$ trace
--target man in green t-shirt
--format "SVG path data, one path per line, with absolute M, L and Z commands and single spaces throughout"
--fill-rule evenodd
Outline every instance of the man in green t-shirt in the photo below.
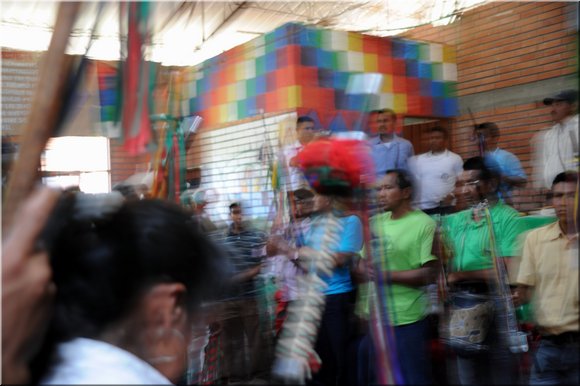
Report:
M 429 323 L 427 319 L 427 297 L 424 290 L 425 285 L 434 282 L 438 258 L 432 255 L 432 245 L 436 224 L 427 214 L 411 207 L 413 188 L 409 175 L 401 170 L 390 170 L 377 183 L 377 197 L 384 212 L 371 218 L 372 250 L 373 260 L 378 261 L 379 270 L 370 269 L 370 276 L 381 275 L 381 281 L 387 283 L 378 298 L 385 301 L 388 314 L 389 322 L 393 327 L 396 345 L 396 352 L 405 384 L 432 384 L 432 380 L 428 342 L 429 338 Z M 368 340 L 363 340 L 360 353 L 364 355 L 364 350 L 369 350 Z M 368 365 L 374 365 L 372 358 Z
M 444 241 L 452 257 L 447 276 L 447 280 L 450 287 L 451 303 L 462 308 L 471 307 L 488 302 L 494 304 L 494 311 L 490 312 L 486 338 L 481 344 L 469 346 L 457 353 L 458 383 L 463 384 L 517 384 L 517 366 L 514 355 L 508 349 L 506 329 L 507 324 L 504 303 L 498 293 L 498 280 L 492 255 L 494 248 L 500 264 L 505 264 L 510 258 L 519 254 L 518 236 L 521 232 L 522 226 L 518 212 L 497 199 L 499 177 L 486 164 L 482 157 L 474 157 L 465 161 L 463 166 L 464 170 L 457 182 L 455 193 L 459 201 L 465 202 L 470 208 L 441 218 Z M 484 209 L 481 204 L 487 202 L 491 216 L 492 228 L 487 220 Z M 495 236 L 495 245 L 491 244 L 490 229 Z

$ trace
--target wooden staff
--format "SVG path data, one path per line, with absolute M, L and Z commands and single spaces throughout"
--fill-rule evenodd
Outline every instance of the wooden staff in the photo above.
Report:
M 40 67 L 39 78 L 28 118 L 22 132 L 19 154 L 10 174 L 6 195 L 3 207 L 2 225 L 3 233 L 9 228 L 15 211 L 21 201 L 25 199 L 31 191 L 39 178 L 40 157 L 49 139 L 56 129 L 61 113 L 67 81 L 69 76 L 72 63 L 71 57 L 65 56 L 65 49 L 80 6 L 79 2 L 61 2 L 59 6 L 58 12 L 49 48 L 44 57 Z
M 468 111 L 473 124 L 473 135 L 476 140 L 477 140 L 478 144 L 478 148 L 480 157 L 484 157 L 485 155 L 485 144 L 484 139 L 481 135 L 477 135 L 477 131 L 478 125 L 475 120 L 472 112 L 470 108 L 468 108 Z

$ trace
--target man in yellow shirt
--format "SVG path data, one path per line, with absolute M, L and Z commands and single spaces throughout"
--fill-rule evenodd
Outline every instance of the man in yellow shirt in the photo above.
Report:
M 580 384 L 580 373 L 579 366 L 580 360 L 579 286 L 578 225 L 575 205 L 578 196 L 578 173 L 569 171 L 558 174 L 552 182 L 552 200 L 559 221 L 530 232 L 526 238 L 520 267 L 517 278 L 519 286 L 513 298 L 516 304 L 532 301 L 537 326 L 542 336 L 541 342 L 536 354 L 529 384 L 549 385 L 554 384 Z

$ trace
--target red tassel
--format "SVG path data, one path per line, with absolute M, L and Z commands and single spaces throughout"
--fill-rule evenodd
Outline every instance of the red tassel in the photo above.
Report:
M 321 186 L 336 183 L 347 185 L 351 190 L 359 187 L 363 184 L 372 182 L 374 178 L 374 164 L 371 157 L 368 145 L 364 141 L 345 139 L 322 139 L 309 143 L 297 156 L 299 167 L 305 172 L 310 174 L 315 173 L 317 178 L 311 179 L 312 186 L 315 190 L 320 191 Z

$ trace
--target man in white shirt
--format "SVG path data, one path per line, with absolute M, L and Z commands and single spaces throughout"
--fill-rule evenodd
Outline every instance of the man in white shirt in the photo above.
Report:
M 460 156 L 450 151 L 446 147 L 446 142 L 448 138 L 447 129 L 437 126 L 430 129 L 429 136 L 430 151 L 420 155 L 412 157 L 409 161 L 409 168 L 413 175 L 416 181 L 417 189 L 414 200 L 414 205 L 429 215 L 436 214 L 445 214 L 451 212 L 453 203 L 453 192 L 456 180 L 463 170 L 463 162 Z
M 577 106 L 578 92 L 575 90 L 564 90 L 553 96 L 544 99 L 543 103 L 551 107 L 551 114 L 552 120 L 556 123 L 549 130 L 541 132 L 534 137 L 535 155 L 534 170 L 535 168 L 535 181 L 536 187 L 550 189 L 552 182 L 556 175 L 567 170 L 576 170 L 578 166 L 578 121 Z
M 307 116 L 301 116 L 297 118 L 296 131 L 297 140 L 292 144 L 285 146 L 282 150 L 280 157 L 280 165 L 283 169 L 280 175 L 283 176 L 283 185 L 289 193 L 303 187 L 307 187 L 308 185 L 302 173 L 297 166 L 296 159 L 296 155 L 309 143 L 315 138 L 316 131 L 314 120 Z

